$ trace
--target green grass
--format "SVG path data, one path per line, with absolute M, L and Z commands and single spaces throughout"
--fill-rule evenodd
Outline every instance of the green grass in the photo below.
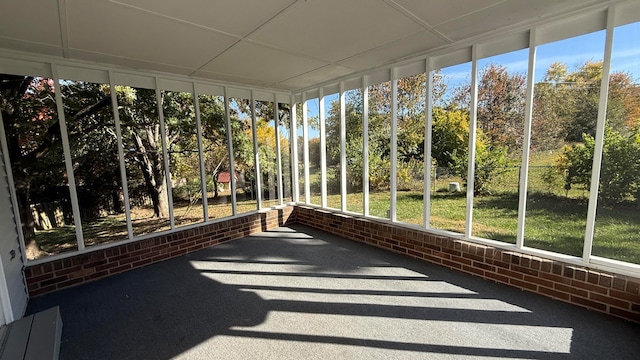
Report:
M 550 164 L 555 154 L 547 153 L 533 157 L 529 174 L 529 191 L 525 224 L 525 246 L 581 257 L 585 235 L 588 191 L 576 187 L 568 192 L 556 186 L 552 188 L 542 180 L 543 167 Z M 493 180 L 489 194 L 474 197 L 473 222 L 473 236 L 513 243 L 516 239 L 518 212 L 518 193 L 519 169 L 515 167 Z M 592 255 L 640 264 L 640 220 L 637 204 L 627 203 L 613 206 L 598 206 Z M 432 228 L 464 233 L 466 222 L 466 193 L 450 193 L 447 188 L 450 181 L 463 182 L 457 177 L 443 177 L 436 180 L 432 190 L 430 224 Z M 124 215 L 111 215 L 83 225 L 84 240 L 88 246 L 120 240 L 127 237 Z M 397 191 L 396 216 L 398 221 L 423 226 L 423 196 L 421 191 Z M 74 226 L 66 226 L 50 230 L 37 232 L 36 238 L 42 249 L 49 253 L 57 253 L 76 249 Z M 152 218 L 150 209 L 137 209 L 133 211 L 134 235 L 146 234 L 169 229 L 168 221 Z M 390 192 L 370 192 L 369 201 L 369 215 L 386 218 L 390 205 Z M 202 207 L 198 205 L 189 208 L 185 205 L 174 204 L 177 226 L 203 221 Z M 209 204 L 209 219 L 231 216 L 231 206 L 228 200 Z M 321 205 L 319 191 L 320 175 L 318 169 L 310 169 L 311 204 Z M 348 212 L 363 213 L 363 193 L 349 193 L 346 200 Z M 256 210 L 255 200 L 238 201 L 238 213 Z M 336 209 L 341 208 L 341 195 L 331 193 L 327 198 L 327 206 Z

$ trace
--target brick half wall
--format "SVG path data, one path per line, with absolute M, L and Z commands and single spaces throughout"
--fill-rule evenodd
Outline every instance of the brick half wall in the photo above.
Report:
M 293 222 L 293 206 L 288 206 L 283 208 L 264 211 L 187 229 L 175 231 L 171 233 L 148 238 L 137 241 L 79 254 L 35 265 L 26 265 L 25 274 L 29 295 L 33 297 L 92 281 L 206 248 L 228 241 L 264 231 Z
M 305 206 L 296 206 L 295 213 L 296 222 L 353 240 L 426 261 L 528 291 L 635 322 L 640 323 L 640 278 L 614 274 L 547 259 L 440 235 L 432 234 L 426 231 L 412 229 L 361 217 L 356 217 Z

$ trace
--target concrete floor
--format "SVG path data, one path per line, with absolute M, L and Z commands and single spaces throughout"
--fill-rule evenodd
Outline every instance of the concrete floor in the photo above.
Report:
M 449 358 L 640 359 L 640 326 L 515 289 L 359 244 L 303 226 L 293 225 L 226 243 L 215 247 L 92 283 L 30 300 L 28 314 L 59 304 L 64 324 L 60 359 L 445 359 Z

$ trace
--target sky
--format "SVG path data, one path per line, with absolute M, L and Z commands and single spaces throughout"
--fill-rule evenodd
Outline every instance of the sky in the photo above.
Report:
M 535 81 L 538 82 L 542 80 L 549 66 L 555 62 L 561 62 L 567 64 L 569 72 L 575 70 L 587 61 L 603 61 L 606 32 L 602 30 L 597 32 L 537 46 L 536 53 Z M 612 52 L 611 73 L 620 71 L 629 73 L 636 83 L 640 83 L 640 22 L 615 27 Z M 528 66 L 528 48 L 512 52 L 478 60 L 478 70 L 491 63 L 502 65 L 511 73 L 521 73 L 526 75 Z M 444 76 L 450 90 L 471 80 L 471 62 L 440 69 L 440 73 Z M 317 98 L 307 101 L 309 117 L 318 116 L 319 102 Z M 333 94 L 325 98 L 325 108 L 329 108 L 331 101 L 337 99 L 337 95 Z M 318 136 L 318 130 L 311 129 L 309 133 L 310 138 Z M 298 134 L 302 136 L 302 129 L 298 129 Z

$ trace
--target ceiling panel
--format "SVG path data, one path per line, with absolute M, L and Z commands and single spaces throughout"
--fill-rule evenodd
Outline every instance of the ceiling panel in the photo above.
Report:
M 58 9 L 58 4 L 56 0 L 46 0 L 12 1 L 0 0 L 0 36 L 3 37 L 16 40 L 23 40 L 29 43 L 34 43 L 50 45 L 61 46 L 61 39 Z
M 392 0 L 397 4 L 405 9 L 432 27 L 475 12 L 506 1 L 507 0 L 450 0 L 446 1 L 446 7 L 441 0 Z
M 598 0 L 585 0 L 581 1 L 571 0 L 543 0 L 527 1 L 509 0 L 492 7 L 473 13 L 439 25 L 434 28 L 453 40 L 461 40 L 472 37 L 503 28 L 510 25 L 538 19 L 547 16 L 582 8 L 587 5 L 601 2 Z
M 135 69 L 144 69 L 182 75 L 190 75 L 194 69 L 181 67 L 169 64 L 157 63 L 157 62 L 121 57 L 88 51 L 76 50 L 70 50 L 69 54 L 72 58 L 82 60 L 112 64 L 113 65 Z
M 389 62 L 416 54 L 445 45 L 445 41 L 426 30 L 419 33 L 411 35 L 407 37 L 380 47 L 357 55 L 348 59 L 338 62 L 342 65 L 354 68 L 360 70 L 365 70 L 385 64 Z
M 193 76 L 201 78 L 224 82 L 246 85 L 250 85 L 257 86 L 267 87 L 271 85 L 271 83 L 264 81 L 259 81 L 254 79 L 237 76 L 200 70 L 193 74 Z
M 291 54 L 249 42 L 243 41 L 212 61 L 202 68 L 203 71 L 222 73 L 269 82 L 279 82 L 329 64 L 313 58 L 307 58 Z
M 198 67 L 233 44 L 237 39 L 209 30 L 125 7 L 103 2 L 90 2 L 82 0 L 67 0 L 69 39 L 69 48 L 82 50 L 125 58 L 168 64 L 181 67 L 194 68 Z
M 290 79 L 289 79 L 278 84 L 284 88 L 295 89 L 311 86 L 327 80 L 337 78 L 354 72 L 354 69 L 353 69 L 338 65 L 330 65 Z
M 306 0 L 295 4 L 249 37 L 252 40 L 296 53 L 302 53 L 332 62 L 336 62 L 409 35 L 424 30 L 421 26 L 384 2 L 379 0 Z
M 213 29 L 243 37 L 296 1 L 294 0 L 239 0 L 227 1 L 195 0 L 168 1 L 148 0 L 118 0 L 119 3 L 148 11 Z

